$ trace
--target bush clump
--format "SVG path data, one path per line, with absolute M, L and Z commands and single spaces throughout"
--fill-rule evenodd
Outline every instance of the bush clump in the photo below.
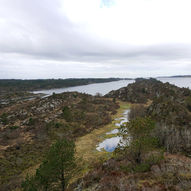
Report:
M 70 122 L 72 119 L 72 115 L 71 111 L 68 106 L 65 106 L 62 110 L 62 115 L 64 119 L 68 122 Z
M 146 115 L 146 108 L 143 104 L 140 104 L 136 105 L 132 105 L 129 113 L 128 114 L 128 119 L 131 120 L 136 119 L 138 117 L 145 117 Z
M 130 163 L 131 164 L 131 168 L 130 169 L 137 172 L 144 172 L 150 169 L 150 167 L 154 164 L 159 162 L 163 155 L 163 152 L 159 151 L 159 146 L 158 139 L 152 135 L 152 133 L 155 127 L 155 124 L 153 120 L 152 121 L 149 117 L 145 117 L 143 118 L 139 117 L 133 120 L 132 120 L 124 126 L 121 126 L 120 131 L 121 136 L 123 137 L 122 144 L 119 145 L 116 151 L 117 154 L 121 155 L 127 159 Z
M 9 129 L 14 130 L 19 128 L 19 126 L 10 126 Z

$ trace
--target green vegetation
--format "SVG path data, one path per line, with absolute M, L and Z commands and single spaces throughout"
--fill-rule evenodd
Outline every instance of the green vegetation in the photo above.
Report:
M 19 128 L 19 126 L 10 126 L 9 128 L 12 130 L 14 130 Z
M 62 114 L 63 118 L 68 122 L 72 120 L 72 114 L 68 106 L 65 106 L 62 110 L 63 113 Z
M 58 139 L 69 138 L 76 141 L 78 138 L 88 134 L 97 129 L 101 129 L 111 122 L 111 114 L 116 113 L 119 104 L 114 104 L 111 100 L 103 97 L 99 98 L 85 94 L 71 92 L 67 92 L 62 94 L 56 94 L 47 98 L 31 100 L 32 101 L 27 101 L 21 104 L 19 103 L 8 108 L 3 108 L 0 115 L 2 115 L 4 119 L 7 119 L 7 124 L 3 125 L 2 120 L 0 125 L 2 129 L 0 137 L 1 141 L 0 148 L 0 184 L 1 190 L 14 190 L 14 187 L 20 189 L 21 181 L 26 177 L 27 173 L 31 175 L 35 173 L 36 170 L 42 162 L 45 154 L 53 143 Z M 84 165 L 89 168 L 93 164 L 84 162 L 84 163 L 81 167 Z M 80 154 L 80 150 L 78 150 L 77 156 L 86 153 L 86 151 L 84 151 Z M 96 142 L 93 147 L 96 148 Z M 83 106 L 85 102 L 86 107 Z M 91 162 L 96 160 L 94 158 Z
M 64 140 L 57 140 L 55 144 L 52 145 L 45 158 L 43 162 L 37 170 L 35 175 L 30 177 L 28 175 L 22 185 L 24 191 L 38 191 L 42 190 L 46 191 L 51 190 L 60 190 L 64 191 L 66 188 L 71 177 L 72 177 L 72 173 L 75 166 L 75 156 L 74 158 L 75 150 L 75 146 L 74 142 L 66 139 L 62 139 Z
M 155 123 L 150 118 L 146 117 L 142 118 L 138 117 L 120 128 L 120 133 L 123 138 L 123 144 L 119 146 L 115 153 L 117 153 L 122 155 L 130 162 L 131 166 L 131 170 L 138 172 L 143 172 L 149 170 L 151 166 L 160 160 L 162 156 L 160 152 L 156 152 L 156 150 L 154 150 L 158 148 L 158 139 L 153 136 L 152 133 L 155 127 Z
M 136 119 L 138 117 L 145 117 L 146 115 L 146 108 L 143 104 L 139 104 L 137 105 L 133 105 L 132 104 L 131 109 L 128 115 L 128 119 L 131 120 Z
M 28 125 L 31 126 L 35 124 L 35 119 L 31 118 L 29 118 Z
M 189 111 L 191 112 L 191 96 L 190 96 L 188 97 L 187 97 L 186 101 L 186 105 Z
M 7 118 L 8 114 L 7 113 L 3 113 L 0 117 L 0 122 L 2 122 L 5 126 L 8 122 L 8 119 Z
M 24 177 L 23 188 L 24 191 L 43 191 L 73 189 L 92 190 L 98 189 L 103 190 L 175 190 L 176 187 L 179 190 L 191 190 L 190 167 L 191 160 L 180 152 L 178 155 L 167 153 L 174 152 L 173 148 L 179 148 L 179 152 L 190 148 L 190 131 L 191 91 L 187 89 L 183 89 L 167 84 L 163 84 L 154 80 L 147 82 L 147 80 L 138 80 L 138 83 L 131 85 L 126 89 L 122 88 L 119 93 L 133 102 L 128 118 L 130 121 L 124 124 L 120 129 L 120 134 L 105 134 L 116 128 L 115 123 L 120 122 L 120 114 L 131 106 L 126 102 L 118 102 L 117 96 L 109 97 L 92 96 L 75 92 L 59 94 L 55 94 L 47 98 L 34 100 L 21 104 L 2 109 L 0 119 L 2 130 L 0 138 L 3 142 L 0 146 L 1 151 L 0 158 L 1 190 L 10 190 L 19 189 Z M 107 138 L 120 135 L 124 138 L 122 144 L 117 148 L 115 152 L 98 151 L 96 148 L 98 144 Z M 162 146 L 166 150 L 165 155 Z M 65 139 L 69 137 L 72 141 Z M 65 163 L 62 161 L 69 161 Z M 139 102 L 143 103 L 138 105 Z M 27 174 L 31 175 L 26 177 Z

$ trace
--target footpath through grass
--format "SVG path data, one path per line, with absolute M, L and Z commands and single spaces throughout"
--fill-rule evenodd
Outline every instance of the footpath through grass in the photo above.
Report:
M 126 102 L 122 102 L 120 101 L 119 103 L 120 107 L 115 115 L 112 116 L 112 123 L 111 123 L 107 125 L 102 128 L 93 130 L 92 132 L 84 136 L 78 138 L 75 143 L 76 145 L 76 154 L 77 158 L 80 158 L 79 163 L 79 165 L 81 169 L 76 178 L 75 176 L 74 179 L 79 178 L 93 167 L 95 163 L 109 159 L 111 156 L 112 158 L 112 152 L 101 151 L 96 150 L 97 145 L 101 142 L 106 138 L 106 133 L 117 128 L 114 123 L 118 122 L 114 119 L 119 118 L 123 116 L 124 109 L 125 110 L 130 108 L 130 104 Z

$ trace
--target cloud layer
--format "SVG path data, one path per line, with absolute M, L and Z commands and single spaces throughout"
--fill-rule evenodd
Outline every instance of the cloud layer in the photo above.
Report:
M 21 0 L 0 0 L 0 78 L 57 78 L 80 77 L 127 77 L 187 74 L 191 69 L 191 26 L 189 26 L 189 20 L 191 16 L 189 8 L 190 3 L 185 0 L 165 0 L 158 1 L 134 0 L 133 2 L 129 0 L 104 1 L 92 0 L 81 0 L 77 1 L 71 0 L 35 0 L 31 1 Z

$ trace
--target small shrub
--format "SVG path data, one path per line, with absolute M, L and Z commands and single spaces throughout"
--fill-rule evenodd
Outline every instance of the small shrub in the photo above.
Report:
M 146 115 L 146 107 L 144 105 L 140 104 L 138 105 L 134 105 L 132 106 L 128 115 L 128 119 L 131 120 L 136 119 L 138 117 L 145 117 Z
M 127 173 L 132 172 L 132 164 L 128 164 L 130 165 L 121 165 L 120 168 L 122 171 Z
M 0 121 L 5 125 L 8 124 L 7 113 L 3 113 L 0 117 Z
M 77 94 L 73 94 L 73 97 L 76 98 L 79 96 Z
M 10 126 L 9 128 L 12 130 L 14 130 L 19 128 L 19 126 Z
M 33 118 L 29 118 L 28 125 L 31 126 L 35 124 L 35 120 Z
M 54 91 L 52 94 L 53 99 L 54 98 L 56 98 L 56 93 Z
M 157 150 L 159 145 L 158 140 L 157 138 L 152 135 L 152 133 L 155 127 L 155 123 L 149 118 L 144 117 L 146 118 L 137 118 L 134 120 L 132 120 L 128 123 L 120 128 L 120 132 L 119 132 L 123 138 L 123 140 L 125 144 L 121 145 L 118 145 L 118 148 L 116 149 L 116 153 L 120 155 L 121 154 L 122 155 L 134 166 L 133 169 L 135 168 L 135 171 L 144 171 L 148 169 L 152 165 L 160 160 L 160 152 L 156 151 Z M 162 151 L 161 154 L 163 153 Z
M 63 125 L 61 123 L 55 123 L 55 128 L 59 128 Z
M 186 105 L 188 110 L 191 112 L 191 96 L 189 96 L 186 100 Z
M 133 167 L 134 172 L 145 172 L 149 171 L 151 166 L 150 167 L 149 163 L 140 163 L 142 164 L 138 164 Z
M 72 114 L 68 106 L 65 106 L 62 111 L 63 112 L 62 115 L 64 119 L 68 122 L 70 122 L 72 119 Z
M 49 130 L 55 126 L 55 125 L 54 121 L 52 121 L 46 124 L 46 129 Z

